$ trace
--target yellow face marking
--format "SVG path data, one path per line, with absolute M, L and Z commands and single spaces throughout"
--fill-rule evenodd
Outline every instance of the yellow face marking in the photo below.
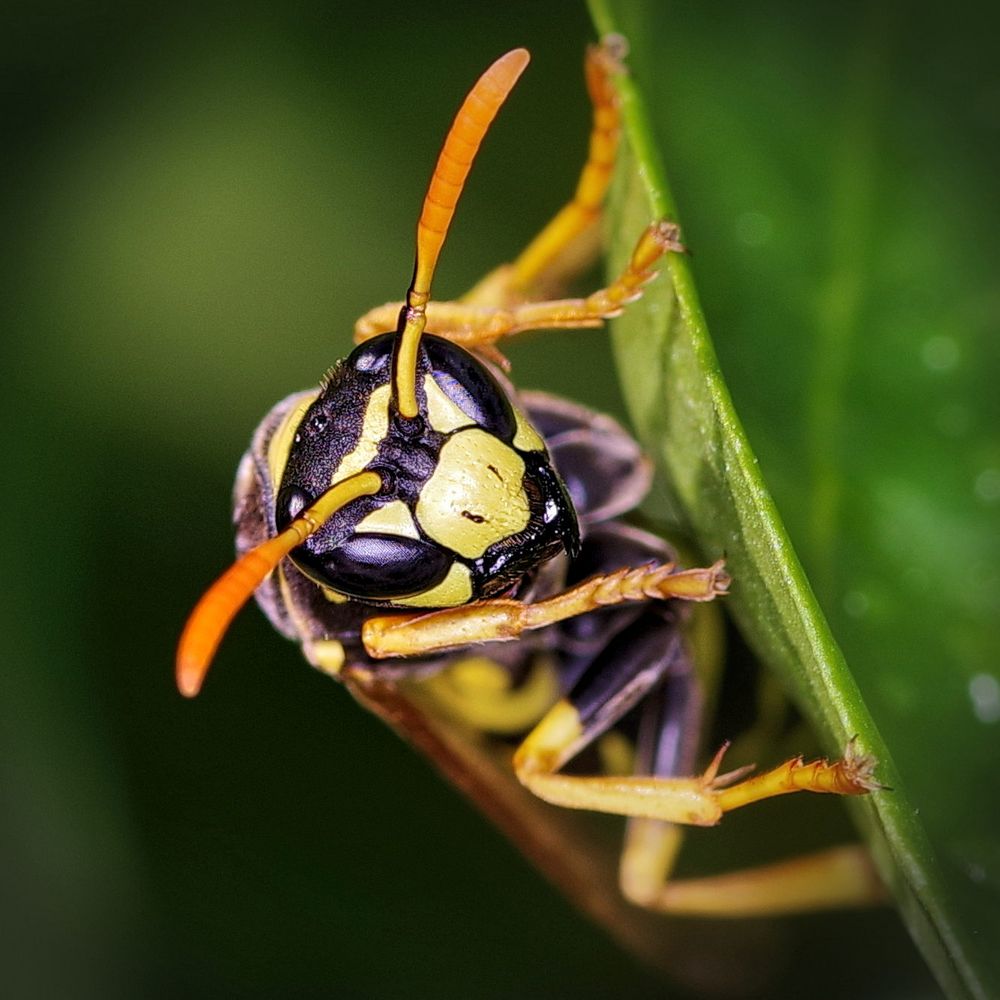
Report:
M 435 430 L 441 433 L 448 433 L 461 427 L 474 425 L 475 421 L 471 418 L 447 396 L 430 375 L 424 375 L 424 386 L 427 402 L 427 413 L 430 426 Z
M 516 423 L 516 433 L 513 439 L 514 446 L 522 451 L 545 451 L 545 446 L 543 441 L 524 413 L 514 406 L 514 412 Z
M 485 431 L 477 428 L 459 432 L 443 444 L 435 472 L 421 490 L 416 510 L 417 520 L 425 533 L 440 544 L 469 559 L 481 556 L 489 546 L 522 531 L 529 522 L 530 510 L 523 484 L 524 462 L 512 449 Z
M 420 537 L 412 515 L 409 509 L 403 501 L 396 500 L 375 509 L 359 522 L 354 530 L 358 533 L 381 533 L 402 536 L 416 539 Z
M 467 567 L 457 562 L 452 564 L 446 577 L 441 583 L 427 591 L 407 598 L 393 599 L 393 605 L 418 608 L 429 607 L 454 607 L 466 604 L 472 597 L 471 573 Z
M 374 390 L 371 394 L 363 417 L 360 435 L 355 448 L 344 456 L 331 477 L 331 486 L 350 476 L 363 471 L 376 455 L 380 444 L 386 435 L 388 428 L 391 388 L 388 383 Z
M 271 436 L 267 449 L 268 468 L 272 483 L 276 490 L 281 481 L 295 434 L 307 410 L 319 395 L 319 389 L 303 396 L 301 401 L 290 409 Z

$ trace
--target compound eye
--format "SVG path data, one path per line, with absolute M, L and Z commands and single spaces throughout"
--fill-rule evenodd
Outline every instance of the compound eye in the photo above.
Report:
M 480 427 L 507 443 L 512 441 L 517 429 L 513 410 L 505 392 L 486 368 L 469 353 L 451 342 L 428 334 L 423 342 L 434 379 L 448 398 Z
M 378 533 L 361 533 L 352 535 L 334 547 L 316 553 L 306 548 L 295 550 L 292 557 L 310 576 L 323 582 L 338 592 L 362 600 L 389 600 L 417 595 L 433 588 L 445 579 L 453 562 L 452 556 L 440 548 L 423 540 Z

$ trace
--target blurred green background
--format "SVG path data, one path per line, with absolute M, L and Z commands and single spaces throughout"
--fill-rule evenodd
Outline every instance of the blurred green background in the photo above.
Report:
M 584 153 L 588 115 L 579 66 L 593 28 L 577 3 L 417 4 L 404 16 L 396 6 L 206 4 L 158 10 L 127 4 L 33 6 L 5 16 L 2 290 L 6 504 L 2 729 L 4 993 L 21 996 L 546 996 L 663 995 L 667 989 L 575 913 L 413 753 L 302 660 L 253 610 L 237 620 L 201 698 L 188 704 L 174 692 L 170 659 L 181 622 L 202 588 L 230 560 L 229 495 L 235 465 L 255 425 L 278 397 L 311 384 L 347 348 L 353 317 L 406 289 L 418 205 L 447 122 L 475 76 L 501 51 L 526 44 L 534 61 L 487 143 L 450 236 L 434 291 L 446 298 L 516 251 L 568 196 Z M 815 538 L 808 509 L 795 507 L 796 470 L 838 458 L 813 452 L 786 420 L 801 386 L 789 383 L 801 332 L 830 315 L 830 345 L 860 293 L 844 260 L 881 254 L 880 283 L 894 295 L 917 288 L 898 335 L 917 325 L 937 436 L 925 449 L 920 412 L 897 411 L 893 424 L 914 423 L 910 449 L 961 480 L 974 516 L 940 524 L 932 507 L 910 510 L 919 574 L 903 582 L 925 594 L 936 562 L 967 559 L 986 615 L 996 610 L 997 552 L 978 543 L 997 523 L 1000 471 L 994 354 L 970 366 L 964 337 L 996 343 L 1000 94 L 993 27 L 986 15 L 937 19 L 931 10 L 770 4 L 749 11 L 668 4 L 632 27 L 637 72 L 645 71 L 705 307 L 740 411 L 822 597 L 828 596 L 849 657 L 877 642 L 863 627 L 868 590 L 844 601 L 823 574 L 837 571 L 835 540 Z M 937 992 L 893 916 L 865 914 L 781 922 L 772 928 L 782 946 L 769 995 L 860 996 L 934 996 Z M 873 692 L 891 736 L 940 744 L 939 770 L 955 775 L 966 739 L 999 741 L 986 679 L 977 720 L 967 705 L 969 678 L 996 675 L 975 630 L 944 616 L 941 626 L 967 637 L 969 660 L 941 695 L 941 726 L 915 710 L 907 727 L 906 685 Z M 605 340 L 590 335 L 546 337 L 512 351 L 517 379 L 621 412 Z M 972 849 L 954 864 L 995 905 L 1000 850 L 980 809 Z M 887 252 L 869 228 L 887 191 Z M 959 700 L 976 735 L 951 734 Z M 864 288 L 864 306 L 878 316 L 880 285 Z M 873 384 L 845 378 L 851 392 L 870 397 Z M 850 406 L 841 445 L 869 429 L 850 426 Z M 877 186 L 864 164 L 878 150 Z M 908 94 L 903 111 L 884 95 Z

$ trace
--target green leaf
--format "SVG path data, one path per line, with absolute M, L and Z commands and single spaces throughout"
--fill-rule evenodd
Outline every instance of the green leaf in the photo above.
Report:
M 1000 994 L 1000 968 L 986 941 L 1000 924 L 993 761 L 996 757 L 998 573 L 1000 450 L 995 432 L 997 352 L 981 334 L 997 310 L 983 270 L 959 241 L 956 218 L 928 220 L 926 194 L 936 186 L 959 199 L 960 162 L 938 154 L 908 186 L 897 174 L 900 158 L 918 153 L 919 133 L 883 140 L 886 127 L 913 112 L 905 68 L 913 33 L 897 43 L 906 53 L 894 62 L 886 48 L 901 27 L 877 16 L 843 26 L 832 42 L 806 14 L 775 25 L 750 13 L 727 18 L 591 0 L 600 34 L 625 29 L 633 44 L 632 77 L 621 79 L 627 144 L 610 214 L 612 272 L 624 264 L 635 237 L 651 217 L 677 218 L 639 86 L 649 84 L 656 114 L 671 107 L 670 135 L 691 139 L 686 165 L 695 190 L 706 173 L 716 185 L 715 211 L 741 213 L 683 229 L 699 270 L 724 282 L 730 299 L 717 295 L 734 370 L 748 373 L 752 439 L 761 441 L 778 496 L 822 600 L 817 601 L 735 410 L 708 332 L 688 258 L 671 254 L 659 279 L 615 326 L 615 348 L 630 416 L 664 476 L 669 517 L 709 560 L 725 554 L 735 582 L 727 605 L 754 651 L 781 679 L 833 755 L 853 736 L 879 760 L 878 776 L 892 788 L 853 803 L 856 820 L 913 936 L 946 992 L 958 997 Z M 850 672 L 825 615 L 849 650 Z M 971 187 L 965 207 L 974 219 L 976 199 Z

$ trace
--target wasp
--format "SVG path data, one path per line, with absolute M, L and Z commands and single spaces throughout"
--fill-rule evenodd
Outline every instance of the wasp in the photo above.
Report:
M 234 512 L 238 560 L 206 591 L 187 622 L 177 652 L 177 680 L 182 694 L 195 696 L 226 628 L 252 595 L 278 631 L 299 644 L 309 663 L 337 679 L 428 754 L 511 833 L 524 835 L 508 799 L 491 791 L 483 744 L 526 796 L 561 807 L 630 817 L 617 880 L 624 898 L 653 911 L 716 916 L 753 915 L 873 902 L 882 891 L 862 850 L 850 846 L 756 869 L 701 878 L 670 879 L 682 827 L 715 825 L 730 810 L 798 790 L 856 796 L 875 790 L 874 761 L 849 745 L 841 761 L 791 759 L 763 773 L 722 770 L 724 745 L 700 771 L 697 764 L 701 696 L 684 625 L 693 604 L 723 598 L 731 582 L 722 563 L 682 569 L 668 542 L 623 520 L 651 490 L 651 470 L 636 441 L 618 422 L 565 399 L 513 388 L 499 343 L 526 330 L 597 328 L 637 298 L 664 254 L 685 252 L 676 223 L 657 219 L 641 235 L 624 270 L 609 285 L 583 298 L 552 299 L 537 295 L 565 270 L 565 260 L 594 230 L 615 164 L 621 121 L 614 76 L 624 71 L 622 42 L 614 38 L 589 49 L 584 67 L 594 113 L 588 156 L 572 199 L 512 263 L 497 268 L 457 302 L 431 299 L 432 278 L 463 186 L 491 123 L 530 59 L 523 48 L 504 54 L 478 79 L 455 117 L 432 175 L 417 227 L 415 266 L 405 300 L 376 307 L 356 322 L 354 351 L 332 368 L 318 387 L 283 398 L 264 418 L 237 470 Z M 534 836 L 534 854 L 550 872 L 573 865 Z M 633 741 L 612 742 L 624 719 L 639 719 Z

